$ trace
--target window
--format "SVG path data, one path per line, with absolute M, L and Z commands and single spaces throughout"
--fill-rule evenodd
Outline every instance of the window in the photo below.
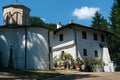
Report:
M 98 52 L 99 51 L 95 50 L 95 57 L 98 57 Z
M 87 56 L 87 49 L 83 49 L 83 55 L 86 56 Z
M 10 22 L 10 18 L 7 14 L 5 22 L 7 26 Z
M 83 39 L 87 39 L 87 35 L 85 31 L 83 31 L 82 34 Z
M 60 34 L 60 41 L 63 41 L 63 34 Z
M 61 53 L 64 53 L 64 51 L 61 51 Z
M 95 32 L 93 35 L 94 40 L 97 40 L 97 34 Z
M 101 41 L 104 42 L 105 42 L 105 36 L 103 35 L 101 35 Z

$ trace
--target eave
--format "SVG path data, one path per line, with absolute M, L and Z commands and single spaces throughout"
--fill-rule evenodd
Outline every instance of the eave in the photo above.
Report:
M 75 28 L 73 29 L 78 28 L 82 28 L 92 30 L 103 32 L 107 34 L 113 34 L 110 32 L 105 30 L 97 29 L 90 27 L 79 24 L 73 23 L 69 24 L 68 24 L 60 28 L 55 30 L 54 33 L 56 33 L 67 28 Z

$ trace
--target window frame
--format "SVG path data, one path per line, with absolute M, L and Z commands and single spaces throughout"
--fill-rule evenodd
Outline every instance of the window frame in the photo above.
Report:
M 61 53 L 66 53 L 63 51 L 61 51 Z
M 83 55 L 86 56 L 87 56 L 87 49 L 83 49 Z
M 82 31 L 82 37 L 83 39 L 87 39 L 87 32 L 86 31 Z
M 63 34 L 60 34 L 59 37 L 59 41 L 63 41 Z
M 94 52 L 95 57 L 98 57 L 98 51 L 96 49 Z
M 98 36 L 97 33 L 94 33 L 93 35 L 93 39 L 97 41 L 98 40 Z
M 101 41 L 104 42 L 105 42 L 105 35 L 101 35 Z

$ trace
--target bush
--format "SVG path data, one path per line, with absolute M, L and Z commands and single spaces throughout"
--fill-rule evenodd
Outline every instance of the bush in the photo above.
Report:
M 97 70 L 95 69 L 99 69 L 101 72 L 103 70 L 103 66 L 104 64 L 102 60 L 100 59 L 95 59 L 89 58 L 85 58 L 84 61 L 85 67 L 85 71 L 90 71 L 88 72 L 95 71 Z
M 73 67 L 74 63 L 74 60 L 71 54 L 67 53 L 61 53 L 61 54 L 58 59 L 56 56 L 53 58 L 53 64 L 55 68 L 59 68 L 58 67 L 62 69 L 64 68 L 64 69 Z

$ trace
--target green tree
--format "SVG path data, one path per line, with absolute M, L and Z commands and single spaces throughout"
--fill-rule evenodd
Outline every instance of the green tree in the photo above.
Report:
M 120 1 L 118 0 L 114 0 L 114 4 L 113 4 L 111 13 L 110 14 L 110 22 L 111 20 L 110 28 L 113 33 L 114 34 L 110 36 L 109 39 L 109 45 L 110 49 L 111 57 L 113 61 L 120 64 L 119 60 L 120 62 Z
M 47 28 L 54 30 L 56 30 L 57 29 L 56 24 L 50 23 L 46 23 Z
M 103 16 L 101 19 L 101 29 L 104 30 L 108 31 L 108 28 L 109 24 L 105 18 Z
M 65 53 L 61 53 L 60 58 L 60 60 L 64 61 L 68 62 L 66 61 L 71 61 L 73 58 L 71 54 Z
M 102 15 L 102 13 L 101 15 L 98 11 L 95 13 L 95 17 L 94 15 L 92 22 L 92 26 L 91 24 L 92 27 L 97 29 L 108 30 L 108 25 L 109 25 L 107 21 Z
M 45 26 L 45 22 L 40 18 L 35 16 L 31 16 L 30 18 L 30 22 L 29 20 L 31 26 Z
M 92 25 L 90 25 L 94 28 L 100 29 L 100 27 L 101 15 L 99 12 L 96 12 L 94 18 L 93 16 Z
M 58 27 L 56 27 L 56 24 L 52 23 L 46 23 L 39 17 L 35 16 L 31 16 L 30 19 L 29 23 L 30 21 L 30 26 L 40 26 L 48 28 L 54 30 Z

